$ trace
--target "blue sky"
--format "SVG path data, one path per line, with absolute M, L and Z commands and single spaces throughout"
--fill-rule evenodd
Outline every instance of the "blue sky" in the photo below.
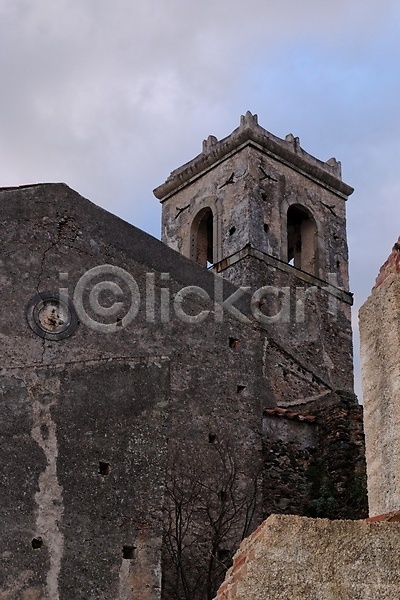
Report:
M 325 161 L 333 155 L 342 162 L 343 179 L 356 189 L 348 204 L 351 288 L 355 295 L 355 312 L 368 295 L 378 271 L 400 233 L 399 207 L 400 185 L 399 163 L 400 125 L 398 114 L 400 91 L 400 3 L 388 0 L 339 0 L 334 3 L 321 0 L 248 0 L 244 3 L 221 0 L 204 0 L 200 3 L 185 0 L 50 0 L 5 0 L 0 5 L 0 124 L 0 184 L 5 186 L 44 181 L 64 181 L 89 199 L 158 237 L 161 210 L 151 190 L 164 181 L 170 171 L 197 155 L 209 133 L 223 138 L 238 126 L 240 115 L 249 110 L 258 114 L 260 125 L 281 138 L 290 132 L 299 137 L 305 150 Z M 355 352 L 358 366 L 358 341 L 356 337 Z

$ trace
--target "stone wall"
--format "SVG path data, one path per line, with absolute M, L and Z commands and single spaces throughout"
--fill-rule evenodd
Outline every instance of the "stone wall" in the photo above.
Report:
M 295 514 L 304 516 L 356 519 L 367 517 L 366 477 L 362 409 L 354 396 L 346 393 L 336 394 L 330 393 L 312 401 L 288 408 L 265 409 L 264 414 L 264 434 L 263 439 L 264 457 L 263 488 L 265 517 L 273 513 Z
M 137 229 L 90 203 L 66 186 L 55 184 L 0 190 L 1 313 L 0 318 L 1 346 L 0 399 L 2 410 L 0 433 L 3 461 L 0 504 L 3 547 L 0 568 L 0 595 L 37 594 L 37 598 L 125 598 L 132 594 L 153 600 L 161 598 L 162 541 L 167 458 L 171 441 L 190 439 L 198 450 L 209 446 L 210 433 L 220 440 L 229 430 L 237 442 L 233 450 L 236 467 L 242 474 L 248 456 L 261 465 L 261 408 L 267 401 L 263 372 L 263 331 L 225 314 L 220 322 L 213 318 L 214 275 Z M 32 329 L 32 306 L 39 320 L 47 314 L 40 309 L 43 293 L 61 293 L 76 305 L 77 282 L 86 282 L 81 300 L 85 309 L 70 336 L 53 339 Z M 174 299 L 181 288 L 198 284 L 210 294 L 209 303 L 195 296 L 186 299 L 183 307 L 190 316 L 210 309 L 209 319 L 200 324 L 183 322 L 174 311 Z M 112 287 L 99 300 L 107 308 L 119 301 L 121 314 L 111 315 L 111 331 L 107 314 L 96 313 L 88 293 L 104 282 Z M 141 299 L 138 314 L 129 324 L 123 319 L 131 304 L 129 277 L 137 282 Z M 161 289 L 168 294 L 168 308 L 161 319 Z M 242 530 L 232 535 L 230 553 L 238 546 Z M 154 304 L 148 301 L 152 294 L 149 279 L 154 281 Z
M 371 516 L 398 510 L 400 506 L 400 364 L 398 353 L 400 342 L 399 324 L 400 314 L 400 245 L 396 242 L 391 254 L 379 273 L 376 283 L 371 295 L 360 310 L 359 316 L 361 347 L 362 380 L 365 410 L 365 428 L 369 506 Z
M 398 574 L 400 566 L 400 523 L 355 521 L 331 521 L 324 519 L 312 519 L 293 516 L 274 515 L 267 519 L 250 537 L 243 541 L 234 558 L 233 564 L 218 592 L 216 600 L 376 600 L 398 600 L 400 593 Z

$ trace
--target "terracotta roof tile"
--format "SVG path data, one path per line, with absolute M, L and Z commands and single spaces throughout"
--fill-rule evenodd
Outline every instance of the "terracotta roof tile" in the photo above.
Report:
M 389 513 L 372 517 L 366 519 L 366 521 L 371 522 L 378 522 L 382 521 L 391 522 L 399 522 L 400 520 L 400 511 L 396 511 Z

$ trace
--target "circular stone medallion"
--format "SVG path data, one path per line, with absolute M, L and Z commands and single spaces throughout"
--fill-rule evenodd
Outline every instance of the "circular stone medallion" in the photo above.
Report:
M 67 338 L 76 330 L 78 323 L 77 315 L 73 306 L 69 299 L 56 292 L 44 292 L 35 296 L 29 303 L 27 309 L 27 319 L 30 326 L 33 331 L 40 336 L 49 340 L 56 341 Z

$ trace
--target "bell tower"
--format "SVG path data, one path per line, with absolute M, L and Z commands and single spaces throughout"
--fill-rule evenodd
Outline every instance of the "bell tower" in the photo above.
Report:
M 352 299 L 349 289 L 345 203 L 353 189 L 342 181 L 340 163 L 333 158 L 325 162 L 316 159 L 301 148 L 299 138 L 289 134 L 283 141 L 259 126 L 257 116 L 247 112 L 240 120 L 240 125 L 227 137 L 219 141 L 213 135 L 204 140 L 201 154 L 172 173 L 154 192 L 162 204 L 162 239 L 167 245 L 239 286 L 249 288 L 253 298 L 253 313 L 261 323 L 270 328 L 271 334 L 297 360 L 313 365 L 313 370 L 331 389 L 353 391 L 352 338 L 350 311 Z

